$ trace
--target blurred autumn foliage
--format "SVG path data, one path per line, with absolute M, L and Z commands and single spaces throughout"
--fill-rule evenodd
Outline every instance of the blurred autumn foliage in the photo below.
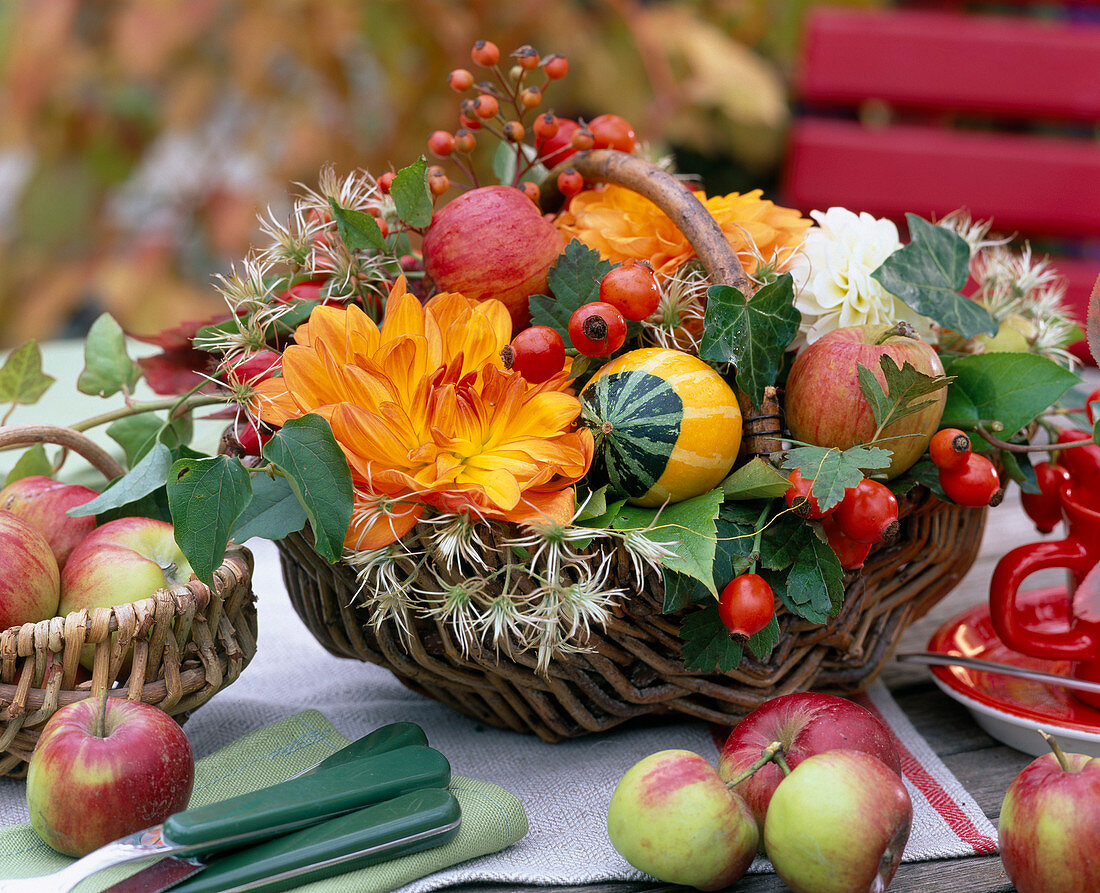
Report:
M 447 71 L 469 63 L 472 41 L 485 36 L 507 51 L 526 43 L 570 57 L 573 72 L 555 91 L 555 113 L 590 117 L 611 110 L 628 118 L 657 154 L 673 150 L 711 161 L 718 190 L 766 184 L 777 163 L 788 114 L 785 82 L 805 1 L 783 4 L 759 0 L 644 3 L 627 0 L 549 3 L 526 0 L 135 0 L 25 0 L 0 6 L 0 249 L 0 346 L 82 332 L 92 318 L 107 309 L 131 332 L 148 333 L 222 309 L 210 281 L 257 238 L 256 215 L 270 207 L 278 214 L 295 182 L 314 183 L 321 164 L 332 162 L 338 169 L 402 167 L 422 153 L 430 130 L 456 127 L 457 97 L 444 87 Z

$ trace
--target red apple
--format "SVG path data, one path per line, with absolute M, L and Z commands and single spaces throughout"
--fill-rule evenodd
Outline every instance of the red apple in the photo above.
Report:
M 532 294 L 547 293 L 547 273 L 563 249 L 563 238 L 556 228 L 542 216 L 538 207 L 519 189 L 499 184 L 471 189 L 449 202 L 436 212 L 422 242 L 425 270 L 441 291 L 460 292 L 468 298 L 480 300 L 494 298 L 505 304 L 512 317 L 514 334 L 530 324 L 528 299 Z
M 13 512 L 41 532 L 49 543 L 59 566 L 63 567 L 76 544 L 95 528 L 95 517 L 70 517 L 67 513 L 69 509 L 85 504 L 99 495 L 94 489 L 79 485 L 62 483 L 46 476 L 34 475 L 15 480 L 0 491 L 0 510 Z
M 897 871 L 912 824 L 912 802 L 902 780 L 881 761 L 862 751 L 838 749 L 810 756 L 791 772 L 776 789 L 767 816 L 764 833 L 766 850 L 779 877 L 796 893 L 853 893 L 857 891 L 884 890 Z
M 8 511 L 0 511 L 0 629 L 29 622 L 37 622 L 54 616 L 57 612 L 59 593 L 59 568 L 49 544 L 43 535 L 26 521 Z
M 813 755 L 840 748 L 861 751 L 877 758 L 899 777 L 901 773 L 899 753 L 890 729 L 871 712 L 847 699 L 827 694 L 804 692 L 776 697 L 766 702 L 743 718 L 731 732 L 721 752 L 718 764 L 718 774 L 725 781 L 735 778 L 755 762 L 771 742 L 780 741 L 788 768 L 792 769 Z M 771 799 L 784 776 L 777 763 L 769 763 L 734 788 L 748 803 L 762 832 Z
M 633 866 L 663 881 L 693 886 L 702 890 L 718 890 L 736 881 L 751 865 L 758 845 L 758 831 L 746 803 L 719 778 L 714 768 L 700 755 L 684 750 L 667 750 L 650 755 L 628 769 L 612 794 L 607 817 L 608 836 L 615 849 Z
M 877 427 L 870 404 L 861 392 L 858 377 L 858 365 L 867 366 L 885 389 L 885 376 L 880 365 L 881 356 L 889 355 L 900 368 L 907 362 L 924 375 L 939 376 L 944 374 L 942 363 L 932 347 L 915 336 L 892 334 L 895 330 L 882 325 L 866 325 L 836 329 L 800 351 L 787 377 L 784 408 L 787 425 L 794 439 L 819 446 L 843 449 L 872 440 Z M 879 440 L 892 437 L 879 445 L 892 451 L 892 461 L 886 472 L 888 477 L 895 477 L 911 467 L 924 452 L 941 419 L 947 396 L 946 388 L 916 399 L 929 402 L 928 406 L 891 424 L 880 434 Z
M 121 836 L 146 828 L 187 807 L 193 785 L 195 760 L 189 741 L 180 726 L 168 714 L 151 704 L 119 698 L 91 698 L 60 708 L 44 726 L 29 765 L 27 780 L 27 800 L 31 823 L 41 839 L 58 852 L 79 857 Z
M 1052 742 L 1055 752 L 1038 757 L 1022 770 L 1008 788 L 1002 806 L 999 823 L 999 847 L 1004 869 L 1019 893 L 1079 893 L 1086 890 L 1100 890 L 1100 758 L 1075 753 L 1065 754 Z

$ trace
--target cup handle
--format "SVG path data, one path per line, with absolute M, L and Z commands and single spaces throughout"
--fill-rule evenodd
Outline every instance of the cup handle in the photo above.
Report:
M 990 604 L 992 624 L 1001 641 L 1014 651 L 1039 658 L 1081 660 L 1096 647 L 1094 639 L 1084 630 L 1068 625 L 1065 630 L 1041 631 L 1023 624 L 1015 601 L 1020 585 L 1034 572 L 1050 568 L 1068 568 L 1079 578 L 1088 571 L 1093 562 L 1078 539 L 1068 538 L 1060 541 L 1025 544 L 1006 553 L 999 561 L 992 576 L 990 586 Z M 1072 616 L 1072 604 L 1068 612 Z

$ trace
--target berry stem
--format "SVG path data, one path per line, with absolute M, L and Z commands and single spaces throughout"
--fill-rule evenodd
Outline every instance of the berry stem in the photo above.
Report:
M 1059 452 L 1065 449 L 1094 445 L 1096 441 L 1092 439 L 1065 442 L 1065 443 L 1018 444 L 1005 441 L 998 438 L 985 429 L 981 423 L 977 423 L 974 428 L 990 445 L 1002 450 L 1017 453 L 1046 452 Z
M 761 756 L 735 777 L 726 782 L 728 788 L 733 788 L 753 775 L 764 766 L 771 762 L 776 762 L 784 771 L 784 775 L 789 774 L 790 770 L 786 766 L 786 762 L 783 755 L 783 744 L 778 741 L 773 741 L 761 752 Z

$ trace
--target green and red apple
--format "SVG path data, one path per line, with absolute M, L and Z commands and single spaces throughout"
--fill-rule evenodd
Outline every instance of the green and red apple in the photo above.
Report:
M 0 509 L 16 514 L 43 534 L 54 553 L 59 567 L 63 567 L 75 546 L 95 528 L 95 518 L 91 516 L 72 517 L 67 514 L 70 509 L 85 504 L 99 495 L 96 490 L 80 485 L 63 483 L 43 475 L 33 475 L 15 480 L 0 491 Z
M 0 509 L 0 629 L 47 619 L 56 615 L 60 591 L 60 576 L 57 562 L 46 538 L 33 526 L 13 513 Z
M 81 856 L 115 839 L 150 826 L 187 807 L 194 781 L 194 756 L 189 741 L 177 722 L 155 705 L 120 697 L 89 698 L 60 708 L 45 724 L 29 764 L 26 792 L 31 825 L 44 842 L 57 851 L 70 856 Z

